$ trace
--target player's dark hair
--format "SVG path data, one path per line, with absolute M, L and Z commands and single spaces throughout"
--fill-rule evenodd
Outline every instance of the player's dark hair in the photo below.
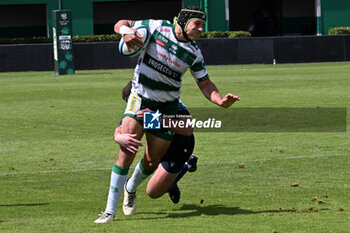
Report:
M 132 81 L 131 81 L 123 88 L 122 93 L 122 99 L 126 101 L 127 101 L 129 96 L 131 92 L 132 85 Z

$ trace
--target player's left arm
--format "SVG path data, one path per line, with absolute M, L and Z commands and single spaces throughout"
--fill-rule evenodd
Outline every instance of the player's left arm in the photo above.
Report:
M 214 83 L 208 78 L 203 81 L 197 82 L 198 85 L 205 97 L 215 104 L 216 104 L 221 107 L 226 108 L 230 107 L 233 104 L 237 101 L 241 100 L 240 99 L 239 97 L 234 95 L 231 93 L 226 94 L 223 98 Z

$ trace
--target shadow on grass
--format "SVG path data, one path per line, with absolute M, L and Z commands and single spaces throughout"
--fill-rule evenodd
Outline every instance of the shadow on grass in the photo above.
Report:
M 281 209 L 275 210 L 267 210 L 255 211 L 242 209 L 239 207 L 229 207 L 221 205 L 216 205 L 202 206 L 204 207 L 197 205 L 186 205 L 186 204 L 176 211 L 191 210 L 193 210 L 191 212 L 181 213 L 171 213 L 166 217 L 174 218 L 178 218 L 189 217 L 206 215 L 210 216 L 221 215 L 235 215 L 254 214 L 269 213 L 273 213 L 296 212 L 296 210 L 285 210 Z
M 292 213 L 298 211 L 294 209 L 285 210 L 281 209 L 275 210 L 259 210 L 257 211 L 241 209 L 240 207 L 231 207 L 220 205 L 211 205 L 207 206 L 193 205 L 189 205 L 185 204 L 179 209 L 175 209 L 172 211 L 181 211 L 181 213 L 168 213 L 167 211 L 151 212 L 140 212 L 137 214 L 146 214 L 167 215 L 163 217 L 156 218 L 150 217 L 152 218 L 145 217 L 144 220 L 154 219 L 169 218 L 183 218 L 192 217 L 205 216 L 228 215 L 244 215 L 251 214 L 272 213 L 270 214 L 277 213 Z
M 36 206 L 49 205 L 49 203 L 31 203 L 29 204 L 12 204 L 0 205 L 0 207 L 12 207 L 27 206 Z

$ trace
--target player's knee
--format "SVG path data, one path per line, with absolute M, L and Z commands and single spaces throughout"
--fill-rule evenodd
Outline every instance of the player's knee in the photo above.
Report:
M 148 172 L 151 172 L 156 170 L 159 163 L 155 163 L 152 161 L 148 161 L 144 159 L 143 158 L 142 164 L 143 168 Z
M 155 190 L 147 188 L 146 193 L 147 191 L 148 196 L 152 198 L 152 199 L 156 199 L 162 196 L 163 194 L 159 192 L 158 192 Z

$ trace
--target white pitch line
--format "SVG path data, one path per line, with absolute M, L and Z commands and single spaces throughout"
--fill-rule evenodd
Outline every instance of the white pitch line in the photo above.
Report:
M 303 156 L 288 157 L 278 158 L 265 158 L 252 160 L 240 161 L 219 162 L 218 163 L 214 162 L 203 163 L 199 163 L 197 164 L 201 166 L 204 165 L 211 165 L 230 164 L 234 164 L 240 162 L 258 162 L 262 161 L 283 160 L 292 160 L 296 159 L 315 158 L 329 157 L 340 156 L 344 156 L 347 154 L 336 154 L 332 155 L 323 155 Z M 16 173 L 18 172 L 10 173 L 0 173 L 0 176 L 4 176 L 25 175 L 34 175 L 41 174 L 62 173 L 80 172 L 93 171 L 110 170 L 113 168 L 94 168 L 90 169 L 82 169 L 62 170 L 56 170 L 42 171 L 32 172 Z M 133 168 L 135 167 L 130 167 Z
M 110 170 L 113 168 L 94 168 L 90 169 L 81 169 L 63 170 L 56 170 L 42 171 L 32 172 L 16 173 L 18 172 L 10 173 L 0 173 L 0 176 L 4 176 L 19 175 L 31 175 L 42 174 L 59 173 L 63 173 L 78 172 L 93 171 L 106 170 Z

